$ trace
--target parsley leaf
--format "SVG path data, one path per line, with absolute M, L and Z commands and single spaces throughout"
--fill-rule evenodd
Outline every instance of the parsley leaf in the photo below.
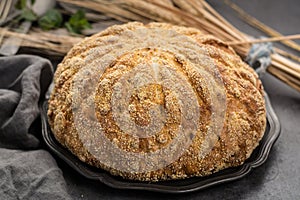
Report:
M 64 21 L 64 19 L 61 13 L 56 9 L 52 9 L 48 10 L 44 16 L 40 17 L 33 11 L 30 5 L 31 4 L 32 6 L 35 2 L 35 0 L 17 0 L 15 7 L 21 11 L 19 16 L 14 20 L 14 23 L 18 23 L 23 20 L 27 21 L 36 22 L 37 20 L 38 25 L 44 30 L 48 30 L 61 27 Z M 71 16 L 64 24 L 68 31 L 73 34 L 81 34 L 81 31 L 92 27 L 86 18 L 85 13 L 83 10 L 78 10 L 77 12 L 72 15 Z
M 28 7 L 27 0 L 18 0 L 15 5 L 16 9 L 17 9 L 21 10 L 21 14 L 20 15 L 16 20 L 16 22 L 19 22 L 21 20 L 31 21 L 35 21 L 39 18 L 38 17 L 32 9 Z M 31 0 L 30 3 L 32 5 L 34 4 L 35 0 Z
M 32 9 L 31 9 L 26 8 L 22 9 L 22 12 L 20 17 L 21 19 L 25 19 L 27 21 L 36 21 L 38 17 L 37 16 L 33 11 Z
M 54 9 L 51 9 L 47 11 L 45 15 L 41 17 L 38 21 L 38 25 L 44 30 L 48 30 L 56 28 L 58 28 L 62 25 L 63 19 L 62 15 L 58 10 Z
M 88 21 L 85 16 L 85 12 L 81 10 L 79 10 L 74 14 L 72 15 L 68 21 L 68 22 L 65 23 L 65 25 L 69 32 L 73 33 L 74 34 L 80 34 L 82 30 L 87 29 L 92 27 Z
M 26 9 L 27 4 L 27 0 L 18 0 L 15 5 L 15 9 L 16 8 L 20 10 L 24 9 L 25 7 Z

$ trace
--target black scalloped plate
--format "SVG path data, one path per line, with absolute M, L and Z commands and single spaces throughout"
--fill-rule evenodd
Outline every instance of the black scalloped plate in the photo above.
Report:
M 267 93 L 265 95 L 267 114 L 267 127 L 264 136 L 261 141 L 259 146 L 255 149 L 250 158 L 246 160 L 244 164 L 238 167 L 230 168 L 221 171 L 206 177 L 197 177 L 180 180 L 155 182 L 155 183 L 131 181 L 123 179 L 120 177 L 113 176 L 106 171 L 87 165 L 81 161 L 69 151 L 57 142 L 53 134 L 52 133 L 47 120 L 47 101 L 43 102 L 40 107 L 42 124 L 42 133 L 44 141 L 51 151 L 52 151 L 80 174 L 89 179 L 97 180 L 113 188 L 122 189 L 146 190 L 151 191 L 169 193 L 185 193 L 203 189 L 219 184 L 228 182 L 239 179 L 247 175 L 253 169 L 261 165 L 267 160 L 270 150 L 280 134 L 280 124 L 268 98 Z

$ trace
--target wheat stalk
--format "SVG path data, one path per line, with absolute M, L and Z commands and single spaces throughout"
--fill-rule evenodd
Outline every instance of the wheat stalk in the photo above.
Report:
M 81 41 L 82 40 L 81 38 L 63 35 L 58 35 L 45 32 L 38 29 L 35 29 L 27 34 L 24 34 L 11 31 L 7 30 L 3 28 L 0 28 L 0 32 L 3 32 L 5 35 L 5 37 L 9 37 L 13 36 L 14 37 L 23 39 L 22 46 L 27 47 L 37 48 L 45 50 L 50 50 L 57 53 L 59 55 L 63 55 L 67 53 L 72 47 L 75 44 Z
M 254 40 L 248 35 L 240 31 L 231 24 L 216 11 L 204 0 L 168 0 L 166 1 L 152 0 L 68 0 L 58 0 L 56 1 L 73 5 L 106 15 L 122 22 L 133 21 L 141 21 L 145 23 L 152 21 L 166 22 L 178 25 L 182 25 L 196 28 L 204 33 L 213 35 L 229 43 L 242 58 L 246 57 L 250 48 L 252 43 L 272 41 L 280 41 L 296 49 L 300 46 L 290 40 L 292 39 L 299 38 L 299 35 L 291 36 L 283 36 L 279 33 L 275 34 L 271 31 L 274 37 L 264 39 Z M 286 58 L 290 58 L 299 61 L 299 57 L 274 47 L 275 53 L 271 55 L 272 61 L 267 71 L 299 91 L 300 91 L 300 68 L 299 64 Z M 31 45 L 39 48 L 51 50 L 64 54 L 76 43 L 81 39 L 69 36 L 66 40 L 60 39 L 55 35 L 50 36 L 40 33 L 36 35 L 34 30 L 25 36 L 6 31 L 6 35 L 13 34 L 18 37 L 21 37 L 25 39 L 24 45 Z M 253 24 L 259 28 L 266 27 L 261 25 L 257 19 Z M 32 41 L 32 35 L 35 37 L 35 41 Z M 31 38 L 31 40 L 27 40 L 26 38 Z M 250 21 L 253 21 L 252 17 Z
M 255 28 L 259 29 L 267 34 L 272 37 L 278 37 L 282 36 L 280 33 L 268 26 L 258 20 L 245 12 L 245 11 L 235 4 L 229 0 L 224 0 L 225 3 L 238 13 L 241 18 L 250 25 L 254 27 Z M 284 44 L 286 44 L 285 45 L 298 51 L 300 51 L 300 45 L 290 40 L 284 40 L 280 42 Z

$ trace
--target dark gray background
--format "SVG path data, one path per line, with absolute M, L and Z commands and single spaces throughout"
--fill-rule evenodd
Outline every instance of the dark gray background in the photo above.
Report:
M 163 194 L 141 191 L 119 190 L 110 188 L 98 182 L 88 180 L 82 177 L 65 164 L 62 160 L 56 159 L 62 170 L 68 186 L 68 191 L 74 199 L 176 199 L 296 199 L 300 199 L 300 127 L 300 93 L 288 87 L 270 75 L 267 75 L 262 78 L 264 86 L 270 97 L 273 106 L 278 116 L 282 126 L 281 135 L 274 146 L 266 163 L 262 166 L 252 171 L 250 175 L 240 180 L 213 187 L 205 190 L 188 194 L 176 195 Z M 265 0 L 239 1 L 235 0 L 235 2 L 250 14 L 283 34 L 293 34 L 300 33 L 300 0 Z M 264 35 L 239 20 L 237 15 L 228 7 L 218 0 L 210 0 L 211 5 L 237 27 L 241 30 L 251 35 L 257 36 Z M 299 56 L 299 52 L 294 52 Z

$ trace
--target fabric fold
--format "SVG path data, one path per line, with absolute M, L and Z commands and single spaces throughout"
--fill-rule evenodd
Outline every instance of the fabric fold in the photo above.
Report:
M 32 134 L 28 132 L 30 126 L 39 114 L 38 103 L 41 95 L 41 91 L 45 92 L 50 83 L 53 75 L 53 69 L 51 63 L 46 59 L 37 56 L 19 55 L 20 56 L 4 57 L 0 57 L 0 107 L 2 108 L 0 111 L 0 147 L 15 149 L 33 149 L 38 148 L 39 142 Z M 42 76 L 47 78 L 40 79 Z
M 50 153 L 44 150 L 40 149 L 40 142 L 36 136 L 42 133 L 36 121 L 40 113 L 38 107 L 40 100 L 42 100 L 53 78 L 53 67 L 49 60 L 37 56 L 27 55 L 18 55 L 9 57 L 0 57 L 0 181 L 0 199 L 12 200 L 19 199 L 41 199 L 45 200 L 60 199 L 71 199 L 67 191 L 66 184 L 61 171 L 57 165 L 55 160 Z

